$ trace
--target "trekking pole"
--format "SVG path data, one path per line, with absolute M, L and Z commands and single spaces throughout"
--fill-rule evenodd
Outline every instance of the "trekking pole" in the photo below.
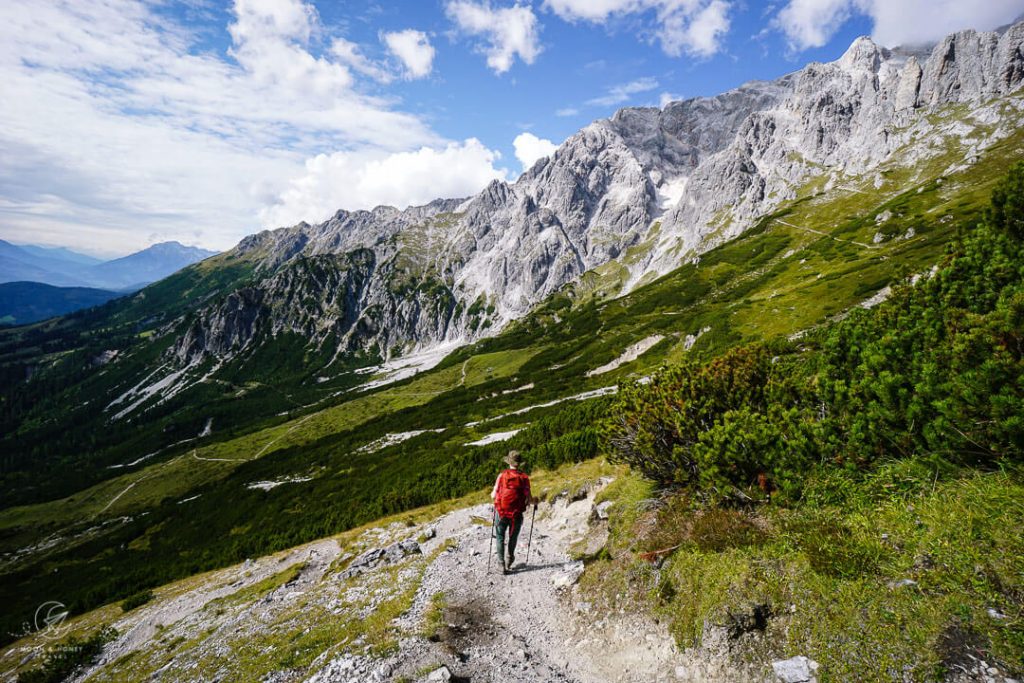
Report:
M 531 525 L 530 532 L 528 540 L 528 549 L 526 561 L 526 565 L 529 565 L 529 560 L 530 552 L 532 545 L 532 535 L 537 507 L 535 503 L 531 517 Z
M 495 524 L 497 511 L 496 513 L 496 507 L 492 513 L 492 529 L 490 535 L 487 568 L 487 573 L 489 576 L 490 572 L 491 556 L 494 552 L 496 533 L 496 528 Z

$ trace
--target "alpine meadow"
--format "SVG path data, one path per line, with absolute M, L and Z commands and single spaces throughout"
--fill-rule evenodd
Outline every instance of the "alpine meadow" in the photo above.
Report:
M 50 87 L 32 118 L 1 110 L 0 236 L 5 238 L 11 313 L 0 326 L 0 681 L 333 682 L 919 681 L 1009 683 L 1024 677 L 1024 4 L 996 3 L 940 35 L 885 34 L 886 10 L 868 3 L 782 2 L 764 8 L 723 1 L 493 2 L 454 0 L 406 8 L 273 0 L 197 3 L 85 0 L 37 7 L 18 1 L 0 15 L 25 30 L 0 63 L 25 108 L 35 85 Z M 61 92 L 70 120 L 89 97 L 118 123 L 117 146 L 169 136 L 163 153 L 131 148 L 153 171 L 122 170 L 108 185 L 103 154 L 62 171 L 32 164 L 29 126 Z M 230 213 L 245 227 L 223 252 L 175 245 L 176 272 L 143 287 L 134 269 L 108 291 L 78 286 L 118 269 L 41 237 L 62 229 L 75 249 L 151 233 L 150 242 L 206 235 Z M 591 108 L 624 106 L 552 143 L 522 129 L 514 147 L 521 174 L 494 165 L 513 161 L 477 141 L 439 143 L 455 124 L 471 132 L 542 116 L 511 99 L 487 103 L 490 80 L 528 100 L 531 78 L 587 104 L 544 103 L 550 120 L 566 126 Z M 653 77 L 624 83 L 622 64 L 639 64 L 696 93 L 701 73 L 743 84 L 713 95 L 655 97 Z M 558 42 L 578 33 L 607 53 L 561 75 Z M 742 26 L 782 76 L 767 79 L 727 40 Z M 827 26 L 794 23 L 802 7 L 841 5 Z M 267 208 L 233 203 L 269 197 L 288 167 L 298 174 Z M 140 31 L 94 35 L 88 17 L 114 20 Z M 605 95 L 571 95 L 590 78 L 612 78 Z M 870 22 L 872 37 L 847 37 L 843 22 Z M 487 172 L 455 184 L 485 151 Z M 964 3 L 943 1 L 935 16 L 958 17 Z M 161 173 L 199 178 L 182 192 Z M 218 181 L 257 165 L 268 175 Z M 345 96 L 337 109 L 300 109 Z M 243 98 L 275 93 L 264 109 Z M 68 136 L 68 158 L 88 151 Z M 131 45 L 134 62 L 112 56 Z

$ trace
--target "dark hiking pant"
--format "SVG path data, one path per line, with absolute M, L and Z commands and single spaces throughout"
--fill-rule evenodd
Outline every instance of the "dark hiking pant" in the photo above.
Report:
M 523 524 L 523 513 L 517 513 L 513 518 L 509 519 L 498 516 L 495 530 L 496 546 L 498 558 L 505 558 L 505 534 L 508 533 L 508 554 L 509 560 L 506 564 L 511 565 L 511 560 L 514 556 L 519 534 Z

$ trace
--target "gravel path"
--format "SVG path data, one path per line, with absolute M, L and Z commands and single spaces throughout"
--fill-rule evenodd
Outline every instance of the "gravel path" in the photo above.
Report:
M 764 680 L 763 676 L 728 669 L 728 657 L 710 655 L 708 650 L 679 652 L 665 627 L 642 613 L 600 612 L 577 583 L 584 565 L 569 558 L 569 549 L 580 540 L 589 553 L 600 549 L 607 537 L 607 522 L 601 519 L 593 500 L 606 479 L 575 495 L 561 494 L 537 511 L 530 550 L 530 511 L 520 536 L 519 564 L 505 577 L 496 558 L 487 559 L 491 548 L 491 505 L 459 509 L 420 526 L 399 522 L 367 529 L 343 548 L 336 539 L 326 539 L 178 582 L 159 589 L 153 601 L 128 612 L 105 608 L 83 617 L 93 630 L 110 622 L 120 633 L 94 665 L 73 679 L 77 682 L 112 680 L 186 681 L 203 680 L 273 683 L 362 683 L 452 681 L 479 683 L 600 683 Z M 416 590 L 410 606 L 385 626 L 397 637 L 397 646 L 383 652 L 373 649 L 359 633 L 336 628 L 352 618 L 365 619 L 404 590 Z M 310 643 L 323 650 L 311 661 L 288 667 L 286 653 L 293 643 Z M 14 681 L 17 663 L 31 661 L 12 649 L 0 655 L 0 681 Z
M 456 511 L 436 521 L 436 536 L 422 546 L 425 554 L 445 543 L 455 546 L 439 555 L 426 570 L 412 609 L 403 617 L 403 625 L 410 629 L 421 622 L 433 595 L 444 592 L 446 606 L 442 626 L 434 639 L 409 638 L 402 641 L 401 650 L 380 673 L 388 670 L 393 680 L 402 676 L 425 681 L 424 672 L 435 672 L 435 680 L 444 680 L 443 665 L 455 681 L 522 683 L 538 681 L 588 683 L 619 681 L 676 681 L 687 665 L 664 628 L 639 617 L 605 618 L 595 625 L 588 612 L 589 603 L 574 585 L 583 565 L 569 560 L 568 549 L 575 541 L 604 531 L 604 522 L 592 522 L 596 488 L 575 502 L 562 495 L 550 505 L 542 505 L 537 513 L 528 566 L 525 562 L 530 530 L 528 510 L 512 575 L 503 576 L 494 556 L 487 572 L 491 509 L 489 504 Z

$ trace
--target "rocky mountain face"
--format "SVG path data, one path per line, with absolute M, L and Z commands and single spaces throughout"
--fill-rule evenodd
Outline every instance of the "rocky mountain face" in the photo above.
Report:
M 617 261 L 628 274 L 614 285 L 619 293 L 628 290 L 737 235 L 811 186 L 836 187 L 852 179 L 916 167 L 951 155 L 962 165 L 1017 129 L 1024 106 L 1018 92 L 1024 76 L 1024 22 L 999 33 L 960 32 L 946 37 L 928 53 L 886 49 L 860 37 L 837 62 L 812 64 L 772 82 L 753 82 L 718 96 L 674 102 L 663 108 L 630 108 L 585 127 L 512 183 L 495 181 L 474 197 L 400 210 L 390 207 L 354 212 L 340 211 L 325 223 L 265 231 L 244 239 L 229 255 L 255 264 L 253 281 L 200 309 L 167 353 L 177 362 L 191 364 L 240 352 L 266 336 L 295 331 L 319 345 L 336 344 L 340 353 L 363 351 L 383 359 L 440 344 L 469 341 L 496 331 L 587 271 Z

